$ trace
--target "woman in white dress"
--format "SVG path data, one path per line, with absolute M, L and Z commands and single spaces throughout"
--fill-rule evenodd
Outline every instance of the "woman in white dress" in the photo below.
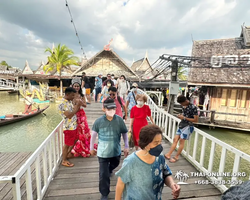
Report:
M 123 75 L 121 75 L 119 81 L 118 79 L 117 87 L 118 91 L 118 95 L 124 99 L 124 101 L 126 100 L 128 93 L 128 92 L 130 89 L 130 83 L 127 81 L 125 76 Z

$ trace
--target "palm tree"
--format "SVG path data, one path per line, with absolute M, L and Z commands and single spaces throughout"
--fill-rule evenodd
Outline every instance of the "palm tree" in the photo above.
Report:
M 183 175 L 183 174 L 182 170 L 180 170 L 176 172 L 175 178 L 179 180 L 181 180 Z
M 184 182 L 188 180 L 189 176 L 187 173 L 183 173 L 183 178 Z
M 47 73 L 50 71 L 54 72 L 54 73 L 58 72 L 59 73 L 60 81 L 60 94 L 62 97 L 62 91 L 63 87 L 61 78 L 61 74 L 63 69 L 67 69 L 71 71 L 70 66 L 71 65 L 78 65 L 79 61 L 79 58 L 75 56 L 71 56 L 75 53 L 65 45 L 57 44 L 59 45 L 54 48 L 50 49 L 51 48 L 46 48 L 45 52 L 48 52 L 52 55 L 48 56 L 48 62 L 43 68 L 46 73 Z
M 178 69 L 178 79 L 181 80 L 187 80 L 187 68 L 186 68 L 183 66 L 179 66 Z

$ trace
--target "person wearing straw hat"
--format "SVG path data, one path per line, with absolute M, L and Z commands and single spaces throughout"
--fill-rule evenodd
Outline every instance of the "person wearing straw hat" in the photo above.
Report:
M 32 111 L 32 107 L 33 101 L 32 94 L 28 91 L 27 93 L 26 91 L 25 104 L 25 109 L 24 113 L 27 114 L 28 114 Z

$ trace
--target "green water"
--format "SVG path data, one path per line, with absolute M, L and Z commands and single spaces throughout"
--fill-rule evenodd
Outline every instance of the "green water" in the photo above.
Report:
M 244 132 L 231 130 L 227 129 L 228 130 L 221 129 L 209 130 L 208 128 L 204 128 L 198 127 L 209 134 L 226 143 L 248 154 L 250 154 L 249 146 L 250 132 Z M 250 173 L 249 162 L 243 158 L 240 159 L 240 160 L 238 173 L 239 172 L 246 174 L 246 176 L 241 177 L 237 177 L 239 180 L 244 181 L 248 180 L 249 178 Z M 226 151 L 225 160 L 225 166 L 223 171 L 227 173 L 232 173 L 233 168 L 234 166 L 235 154 L 230 151 Z M 221 159 L 222 152 L 222 148 L 220 145 L 216 145 L 215 147 L 213 163 L 212 171 L 214 172 L 218 172 L 219 170 Z M 204 168 L 208 169 L 210 153 L 212 144 L 210 140 L 206 140 L 206 143 L 204 155 L 204 165 L 203 163 Z M 201 156 L 201 152 L 202 136 L 199 135 L 198 137 L 197 144 L 196 159 L 199 163 L 200 162 Z M 193 156 L 193 152 L 195 135 L 193 135 L 190 140 L 190 149 L 189 154 Z M 223 177 L 223 180 L 229 181 L 232 177 Z M 185 146 L 185 150 L 187 146 L 187 144 L 186 143 Z M 226 186 L 229 187 L 229 185 Z
M 0 152 L 27 152 L 34 151 L 44 140 L 54 129 L 61 120 L 61 116 L 57 112 L 57 103 L 47 103 L 45 104 L 37 104 L 42 108 L 50 104 L 50 107 L 45 111 L 46 117 L 41 114 L 34 117 L 18 122 L 0 127 Z M 10 95 L 6 92 L 0 91 L 0 116 L 8 114 L 14 114 L 19 112 L 23 112 L 25 106 L 24 102 L 19 100 L 19 95 Z
M 250 132 L 247 132 L 235 130 L 225 129 L 217 128 L 213 130 L 209 130 L 209 128 L 205 127 L 199 127 L 199 129 L 200 129 L 214 137 L 244 152 L 250 155 L 250 147 L 249 149 L 250 141 Z

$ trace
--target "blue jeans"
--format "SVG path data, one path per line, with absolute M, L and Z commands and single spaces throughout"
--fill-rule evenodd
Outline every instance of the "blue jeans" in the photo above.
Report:
M 101 87 L 97 87 L 99 88 L 95 88 L 95 101 L 97 101 L 98 94 L 100 94 L 102 89 Z
M 104 196 L 108 196 L 108 195 L 110 192 L 110 174 L 118 166 L 120 162 L 120 157 L 122 156 L 118 156 L 116 157 L 108 158 L 104 158 L 98 157 L 99 165 L 99 189 L 100 193 Z

